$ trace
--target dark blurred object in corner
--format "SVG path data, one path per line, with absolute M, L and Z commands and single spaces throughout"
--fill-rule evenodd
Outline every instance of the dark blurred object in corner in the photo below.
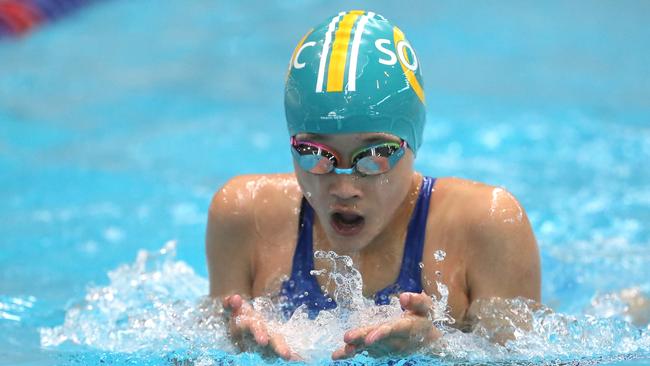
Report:
M 99 0 L 0 0 L 0 38 L 14 37 L 24 35 L 39 25 L 48 22 L 53 21 L 72 12 L 81 7 Z

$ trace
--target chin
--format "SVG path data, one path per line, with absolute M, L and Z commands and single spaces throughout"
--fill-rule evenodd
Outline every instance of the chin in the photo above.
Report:
M 347 252 L 355 252 L 363 250 L 371 242 L 372 238 L 366 227 L 358 233 L 353 235 L 341 235 L 332 229 L 328 230 L 329 239 L 333 250 L 339 254 L 344 254 Z

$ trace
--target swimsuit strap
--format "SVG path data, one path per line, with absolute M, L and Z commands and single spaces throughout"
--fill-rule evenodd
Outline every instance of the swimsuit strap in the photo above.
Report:
M 397 281 L 393 284 L 379 291 L 375 295 L 375 302 L 378 304 L 389 304 L 391 296 L 403 292 L 414 292 L 418 293 L 422 292 L 421 276 L 422 270 L 419 265 L 422 261 L 425 240 L 426 226 L 432 189 L 435 183 L 435 178 L 425 176 L 423 179 L 417 201 L 408 226 L 400 272 Z
M 292 269 L 290 278 L 282 283 L 281 291 L 281 295 L 285 298 L 281 305 L 283 312 L 288 319 L 296 308 L 303 304 L 307 304 L 310 318 L 314 318 L 317 314 L 319 310 L 336 308 L 336 304 L 333 299 L 323 293 L 316 278 L 311 272 L 314 268 L 313 251 L 313 226 L 314 210 L 303 196 L 301 204 L 298 233 L 298 240 L 293 259 L 292 265 Z
M 314 211 L 305 198 L 303 197 L 301 204 L 299 224 L 298 235 L 298 241 L 294 257 L 292 268 L 292 273 L 302 273 L 306 271 L 307 275 L 314 268 L 313 257 L 313 223 Z

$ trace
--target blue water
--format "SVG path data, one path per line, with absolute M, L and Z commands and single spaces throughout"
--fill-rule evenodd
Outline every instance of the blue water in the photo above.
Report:
M 509 188 L 527 209 L 543 255 L 543 302 L 559 313 L 577 317 L 594 314 L 600 319 L 625 319 L 622 311 L 602 311 L 602 299 L 631 287 L 650 294 L 650 50 L 649 3 L 640 1 L 598 2 L 411 2 L 407 4 L 386 2 L 283 1 L 249 2 L 118 0 L 96 4 L 18 40 L 3 40 L 0 52 L 0 364 L 170 364 L 174 358 L 193 359 L 187 344 L 160 352 L 102 348 L 86 338 L 86 346 L 67 342 L 57 346 L 42 347 L 40 330 L 63 325 L 65 315 L 95 289 L 112 284 L 106 274 L 121 266 L 135 263 L 138 250 L 156 251 L 172 238 L 177 241 L 175 261 L 196 272 L 190 277 L 199 292 L 207 275 L 203 247 L 206 210 L 212 193 L 232 175 L 290 171 L 291 164 L 283 118 L 282 91 L 285 71 L 292 48 L 307 28 L 342 9 L 370 8 L 401 26 L 417 51 L 423 68 L 428 112 L 424 143 L 415 167 L 427 175 L 466 177 Z M 617 349 L 616 337 L 599 351 L 542 357 L 536 361 L 650 364 L 650 342 L 642 343 L 649 330 L 642 325 L 637 348 Z M 212 350 L 214 357 L 224 362 L 255 364 L 262 359 L 250 354 L 235 356 L 218 347 Z M 190 300 L 193 295 L 173 292 L 180 275 L 175 271 L 162 283 L 171 288 L 163 301 Z M 410 362 L 435 363 L 444 361 L 419 355 Z M 593 342 L 606 340 L 603 333 L 593 332 Z

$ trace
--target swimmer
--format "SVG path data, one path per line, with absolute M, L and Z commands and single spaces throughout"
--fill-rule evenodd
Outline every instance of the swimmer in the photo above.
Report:
M 291 56 L 285 89 L 285 110 L 289 136 L 286 146 L 277 146 L 277 150 L 292 154 L 294 173 L 236 176 L 215 193 L 209 211 L 206 244 L 211 296 L 221 300 L 230 318 L 230 332 L 235 342 L 245 339 L 285 359 L 301 359 L 253 308 L 249 300 L 258 297 L 280 297 L 286 316 L 305 303 L 311 315 L 337 306 L 328 294 L 333 294 L 335 285 L 309 273 L 313 270 L 328 270 L 326 261 L 313 258 L 315 250 L 331 251 L 351 257 L 363 280 L 363 294 L 378 304 L 389 304 L 391 297 L 398 297 L 404 313 L 400 319 L 373 326 L 360 325 L 345 334 L 332 358 L 345 359 L 365 350 L 372 354 L 412 352 L 437 340 L 442 334 L 428 318 L 432 303 L 431 295 L 439 296 L 435 279 L 448 286 L 450 313 L 460 329 L 470 328 L 478 299 L 522 297 L 540 301 L 540 262 L 537 244 L 525 212 L 515 197 L 503 189 L 459 178 L 432 178 L 415 171 L 413 166 L 422 138 L 425 121 L 425 101 L 420 61 L 402 31 L 377 13 L 352 11 L 337 14 L 309 31 L 300 41 Z M 434 253 L 446 253 L 443 261 Z

